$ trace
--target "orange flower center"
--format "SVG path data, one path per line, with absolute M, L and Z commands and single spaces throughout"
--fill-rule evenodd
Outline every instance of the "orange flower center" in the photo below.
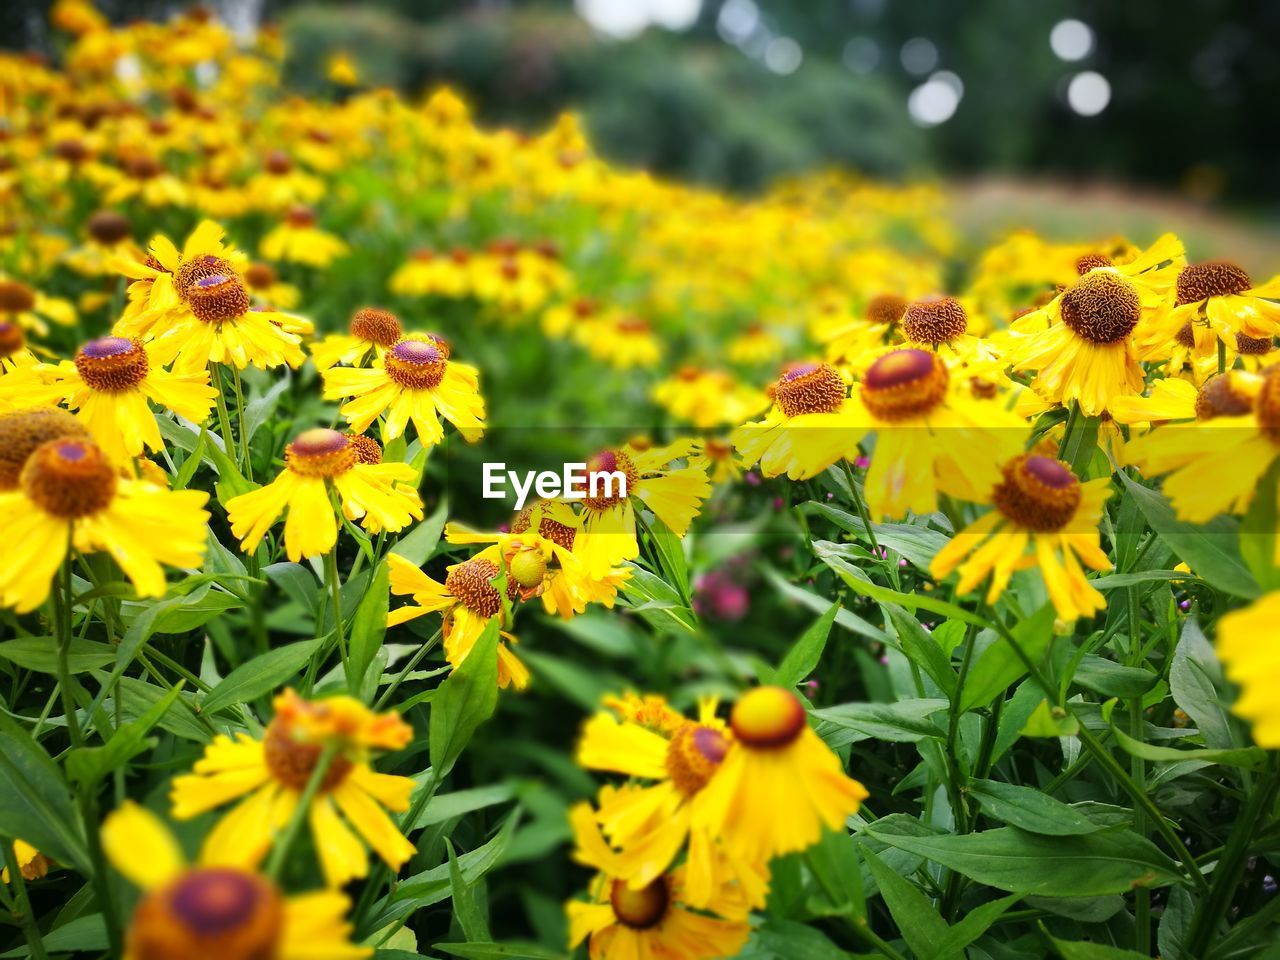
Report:
M 35 304 L 35 294 L 29 287 L 16 281 L 6 280 L 0 282 L 0 313 L 23 313 L 32 309 Z
M 636 930 L 649 929 L 659 924 L 666 914 L 670 903 L 670 893 L 665 879 L 661 878 L 638 890 L 629 889 L 624 880 L 613 880 L 610 892 L 610 902 L 616 917 L 621 924 Z
M 83 345 L 74 357 L 74 363 L 81 379 L 92 389 L 98 392 L 115 393 L 130 389 L 142 382 L 149 372 L 149 361 L 140 341 L 121 337 L 105 337 L 89 341 Z
M 44 443 L 61 438 L 88 439 L 88 431 L 71 413 L 59 408 L 47 408 L 0 415 L 0 491 L 16 489 L 24 465 L 33 451 Z
M 1251 279 L 1246 271 L 1234 263 L 1220 261 L 1188 265 L 1182 268 L 1176 281 L 1177 306 L 1195 303 L 1215 296 L 1238 295 L 1252 287 Z
M 838 372 L 828 364 L 798 364 L 785 371 L 772 386 L 773 399 L 786 417 L 791 418 L 807 414 L 836 412 L 846 399 L 847 389 L 845 382 Z
M 88 440 L 61 438 L 44 443 L 32 452 L 21 471 L 20 484 L 27 497 L 48 514 L 68 520 L 89 516 L 106 508 L 113 500 L 117 485 L 116 470 L 100 449 Z
M 250 288 L 256 290 L 265 290 L 271 287 L 276 283 L 278 278 L 276 272 L 270 265 L 263 263 L 253 263 L 245 271 L 245 281 Z
M 22 329 L 18 324 L 7 321 L 0 321 L 0 359 L 9 357 L 17 353 L 25 347 L 25 335 Z
M 873 324 L 893 326 L 901 321 L 908 306 L 908 301 L 903 297 L 893 294 L 882 294 L 872 298 L 867 304 L 865 312 L 865 319 Z
M 729 742 L 719 730 L 706 725 L 689 723 L 677 730 L 670 741 L 666 759 L 666 767 L 673 782 L 679 790 L 687 796 L 695 795 L 708 783 L 727 753 Z
M 625 487 L 615 479 L 611 485 L 607 485 L 601 480 L 597 481 L 596 496 L 586 496 L 582 501 L 589 510 L 604 511 L 626 501 L 632 494 L 640 479 L 639 472 L 629 455 L 620 450 L 604 450 L 594 456 L 587 462 L 586 469 L 589 478 L 593 474 L 608 474 L 619 473 L 625 477 Z
M 1004 479 L 993 490 L 993 500 L 1000 513 L 1021 527 L 1034 532 L 1054 532 L 1063 528 L 1075 515 L 1081 500 L 1081 487 L 1078 479 L 1066 463 L 1046 456 L 1023 454 L 1008 462 L 1003 468 Z
M 131 234 L 131 228 L 128 219 L 118 212 L 109 210 L 103 210 L 95 213 L 90 217 L 87 223 L 87 231 L 94 240 L 105 246 L 113 246 L 128 238 Z
M 446 590 L 451 594 L 468 610 L 483 618 L 492 618 L 502 610 L 502 598 L 492 581 L 499 575 L 499 567 L 488 559 L 472 559 L 453 567 L 448 571 L 445 582 Z
M 382 463 L 382 448 L 377 441 L 368 436 L 353 434 L 345 434 L 355 454 L 355 463 L 374 465 Z
M 305 206 L 298 205 L 289 209 L 286 214 L 286 221 L 289 226 L 300 229 L 314 227 L 316 223 L 316 218 L 314 212 Z
M 127 954 L 137 960 L 171 960 L 176 957 L 215 957 L 219 960 L 273 960 L 278 956 L 284 921 L 284 901 L 280 892 L 267 878 L 235 868 L 219 867 L 189 870 L 168 885 L 148 894 L 139 904 L 128 933 Z
M 278 714 L 268 725 L 263 742 L 265 762 L 274 780 L 288 788 L 299 791 L 304 789 L 312 776 L 324 750 L 324 744 L 301 736 L 296 727 Z M 321 792 L 332 790 L 345 780 L 353 766 L 350 760 L 339 752 L 331 760 L 320 785 Z
M 302 432 L 286 449 L 286 463 L 296 473 L 310 477 L 330 478 L 346 472 L 357 462 L 357 451 L 350 438 L 335 430 L 324 428 L 315 428 Z
M 949 383 L 949 373 L 944 362 L 934 353 L 914 348 L 903 348 L 888 353 L 876 360 L 866 371 L 861 384 L 861 398 L 864 405 L 879 420 L 893 422 L 926 415 L 942 404 L 946 396 Z
M 1097 268 L 1114 266 L 1112 259 L 1108 256 L 1104 254 L 1096 252 L 1091 252 L 1083 255 L 1077 259 L 1076 264 L 1077 275 L 1082 276 Z
M 797 697 L 786 689 L 774 686 L 762 686 L 750 690 L 737 701 L 731 714 L 730 725 L 736 738 L 749 747 L 761 749 L 785 747 L 795 741 L 807 725 L 805 710 Z
M 1259 424 L 1264 433 L 1275 443 L 1280 444 L 1280 368 L 1272 367 L 1267 371 L 1256 401 L 1256 412 Z
M 577 532 L 576 528 L 559 522 L 544 515 L 539 519 L 538 534 L 566 550 L 572 551 Z M 511 527 L 512 532 L 517 534 L 526 532 L 531 528 L 533 511 L 540 509 L 541 504 L 532 504 L 523 508 L 513 521 Z
M 214 273 L 197 279 L 185 288 L 185 296 L 192 313 L 199 319 L 207 323 L 219 323 L 239 318 L 249 311 L 251 301 L 245 286 L 235 274 Z
M 441 383 L 447 368 L 447 355 L 434 340 L 400 339 L 385 356 L 385 368 L 391 380 L 407 390 L 433 389 Z
M 223 258 L 212 255 L 198 255 L 182 262 L 174 274 L 178 291 L 185 296 L 190 285 L 203 278 L 216 275 L 233 276 L 235 271 L 231 263 Z M 163 269 L 158 262 L 149 264 L 157 269 Z
M 967 313 L 958 301 L 950 297 L 937 297 L 914 302 L 907 307 L 901 321 L 904 335 L 913 342 L 935 345 L 950 341 L 964 334 L 967 329 Z
M 1250 356 L 1263 356 L 1271 352 L 1274 347 L 1271 337 L 1254 338 L 1237 332 L 1236 337 L 1236 347 L 1239 354 Z
M 1141 316 L 1141 301 L 1137 290 L 1131 282 L 1117 273 L 1106 270 L 1093 270 L 1082 277 L 1063 294 L 1060 303 L 1063 321 L 1080 337 L 1096 344 L 1109 344 L 1121 341 L 1135 328 Z
M 365 307 L 356 311 L 350 322 L 350 333 L 359 339 L 387 347 L 392 345 L 402 338 L 403 332 L 400 320 L 393 312 L 373 307 Z M 446 359 L 449 354 L 444 351 Z
M 1208 420 L 1221 416 L 1239 416 L 1249 413 L 1253 408 L 1253 398 L 1240 390 L 1229 372 L 1214 376 L 1205 382 L 1198 392 L 1195 403 L 1196 416 L 1200 420 Z

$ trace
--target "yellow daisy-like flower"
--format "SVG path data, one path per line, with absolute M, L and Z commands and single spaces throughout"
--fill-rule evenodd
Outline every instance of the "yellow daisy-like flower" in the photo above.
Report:
M 1044 455 L 1032 453 L 1019 455 L 1004 465 L 1003 478 L 984 498 L 996 507 L 960 532 L 932 559 L 931 574 L 940 580 L 959 567 L 958 593 L 969 593 L 990 574 L 991 579 L 986 596 L 990 604 L 1002 594 L 1015 570 L 1038 567 L 1059 617 L 1069 620 L 1090 616 L 1106 607 L 1104 598 L 1086 579 L 1081 563 L 1097 570 L 1111 569 L 1111 562 L 1100 546 L 1098 527 L 1105 501 L 1110 497 L 1110 477 L 1081 483 L 1066 463 Z
M 77 319 L 74 307 L 65 299 L 50 297 L 24 283 L 11 279 L 0 273 L 0 320 L 16 325 L 41 337 L 49 333 L 49 323 L 65 326 L 73 325 Z
M 159 817 L 128 799 L 102 825 L 102 847 L 115 869 L 143 891 L 126 933 L 125 956 L 131 960 L 174 957 L 216 957 L 220 960 L 256 960 L 265 956 L 281 960 L 360 960 L 373 954 L 372 948 L 351 943 L 352 925 L 344 919 L 350 903 L 346 894 L 331 890 L 288 896 L 271 880 L 247 867 L 229 849 L 205 851 L 197 865 L 189 865 L 174 835 Z
M 818 842 L 823 830 L 843 829 L 846 818 L 856 812 L 868 794 L 862 784 L 846 775 L 839 757 L 810 728 L 804 707 L 794 694 L 780 687 L 766 686 L 747 691 L 736 703 L 730 716 L 731 743 L 717 771 L 705 786 L 700 804 L 693 810 L 692 829 L 706 829 L 721 837 L 726 848 L 743 862 L 763 864 L 782 854 L 803 850 Z
M 310 352 L 316 368 L 322 372 L 340 363 L 351 366 L 361 365 L 364 358 L 381 357 L 404 336 L 400 319 L 389 311 L 374 307 L 365 307 L 356 311 L 350 322 L 348 335 L 332 334 L 311 345 Z
M 116 466 L 100 448 L 86 439 L 66 437 L 45 442 L 31 453 L 21 471 L 18 488 L 0 493 L 0 526 L 10 540 L 0 570 L 0 605 L 27 612 L 46 600 L 51 581 L 72 545 L 79 552 L 108 551 L 133 583 L 139 596 L 162 596 L 167 588 L 162 563 L 190 569 L 200 565 L 206 548 L 207 493 L 193 490 L 170 491 L 148 483 L 119 477 Z
M 449 566 L 444 584 L 433 579 L 408 560 L 395 553 L 388 554 L 391 594 L 412 596 L 413 604 L 390 611 L 387 622 L 389 627 L 435 612 L 441 613 L 445 655 L 451 666 L 458 667 L 471 652 L 489 622 L 497 617 L 501 623 L 504 611 L 503 598 L 494 582 L 502 572 L 502 557 L 497 548 L 492 547 L 461 563 Z M 526 689 L 530 678 L 529 671 L 504 641 L 497 644 L 498 684 L 504 689 L 513 683 L 518 690 Z M 517 638 L 503 632 L 504 640 L 514 643 Z
M 239 803 L 221 819 L 204 840 L 202 858 L 251 865 L 267 854 L 276 833 L 290 820 L 321 758 L 329 751 L 331 759 L 307 815 L 327 885 L 335 888 L 367 875 L 367 859 L 362 839 L 395 871 L 416 851 L 383 809 L 404 813 L 416 785 L 412 778 L 376 773 L 369 764 L 370 752 L 402 749 L 411 741 L 414 731 L 393 712 L 376 714 L 348 695 L 307 702 L 290 689 L 274 698 L 275 714 L 260 742 L 245 734 L 217 736 L 190 773 L 173 779 L 171 794 L 173 816 L 184 821 L 239 799 Z
M 1242 416 L 1251 412 L 1264 378 L 1244 370 L 1229 370 L 1224 373 L 1210 377 L 1199 387 L 1190 381 L 1174 377 L 1164 378 L 1152 382 L 1147 397 L 1117 397 L 1111 410 L 1114 421 L 1124 424 L 1147 424 L 1186 420 L 1208 420 L 1221 416 Z
M 647 507 L 669 529 L 679 537 L 683 537 L 712 489 L 705 471 L 695 466 L 673 467 L 672 462 L 688 455 L 694 448 L 694 441 L 686 440 L 664 446 L 640 450 L 630 445 L 602 451 L 586 462 L 587 475 L 610 476 L 610 483 L 598 482 L 594 490 L 582 491 L 582 529 L 576 540 L 574 550 L 582 560 L 588 576 L 597 580 L 604 578 L 620 563 L 639 555 L 635 509 L 637 504 Z
M 47 874 L 52 862 L 34 847 L 20 839 L 13 840 L 14 852 L 22 878 L 27 881 L 43 878 Z M 0 873 L 0 882 L 6 883 L 10 881 L 9 869 L 5 867 Z
M 1280 275 L 1256 286 L 1245 270 L 1233 263 L 1220 261 L 1184 265 L 1177 275 L 1174 301 L 1157 314 L 1146 331 L 1140 331 L 1138 338 L 1151 355 L 1159 355 L 1159 348 L 1177 340 L 1190 342 L 1193 355 L 1206 358 L 1216 355 L 1219 341 L 1245 355 L 1258 341 L 1270 348 L 1272 337 L 1280 331 Z M 1244 338 L 1242 350 L 1239 338 Z
M 783 341 L 763 324 L 756 323 L 749 326 L 729 341 L 726 350 L 729 360 L 736 364 L 753 365 L 769 363 L 778 359 L 784 348 Z
M 340 409 L 355 432 L 364 432 L 379 416 L 386 414 L 381 428 L 384 441 L 401 437 L 410 421 L 414 426 L 419 440 L 426 447 L 443 441 L 442 417 L 451 422 L 468 443 L 478 440 L 484 430 L 485 404 L 479 391 L 478 372 L 475 367 L 450 360 L 450 347 L 442 338 L 429 334 L 409 334 L 399 340 L 368 368 L 330 368 L 324 372 L 324 398 L 333 400 L 351 397 Z
M 688 457 L 689 466 L 704 470 L 712 484 L 728 483 L 739 479 L 743 473 L 743 464 L 741 458 L 736 454 L 733 444 L 729 440 L 711 437 L 700 440 L 697 447 Z
M 908 299 L 898 295 L 885 293 L 872 297 L 867 303 L 862 317 L 840 324 L 826 324 L 819 332 L 818 340 L 826 345 L 826 356 L 829 363 L 861 365 L 867 356 L 883 349 L 885 345 L 898 339 L 899 335 L 898 327 L 909 305 Z
M 1231 710 L 1251 724 L 1255 743 L 1266 749 L 1280 749 L 1280 701 L 1275 692 L 1280 676 L 1280 649 L 1274 641 L 1280 622 L 1280 592 L 1270 592 L 1247 607 L 1223 616 L 1218 623 L 1216 648 L 1228 678 L 1241 687 L 1241 694 Z
M 346 254 L 349 248 L 339 237 L 317 227 L 315 214 L 308 207 L 296 206 L 288 211 L 284 220 L 264 236 L 258 249 L 263 258 L 277 262 L 297 263 L 316 268 L 326 267 L 334 260 Z
M 418 473 L 406 463 L 380 463 L 380 451 L 372 459 L 367 443 L 329 429 L 317 428 L 302 432 L 286 449 L 286 466 L 270 484 L 232 499 L 226 505 L 233 534 L 240 539 L 242 552 L 253 553 L 269 528 L 287 510 L 284 533 L 286 554 L 292 562 L 328 553 L 336 543 L 338 522 L 329 489 L 334 491 L 348 520 L 360 520 L 367 530 L 396 532 L 423 516 L 421 499 L 413 486 Z
M 0 322 L 0 377 L 20 369 L 28 370 L 39 362 L 36 357 L 27 347 L 25 334 L 22 327 L 15 322 L 4 320 Z M 13 401 L 0 396 L 0 404 L 15 405 Z
M 123 255 L 139 260 L 143 256 L 132 241 L 132 228 L 127 218 L 118 212 L 111 210 L 100 210 L 90 216 L 85 226 L 89 239 L 84 245 L 68 251 L 63 255 L 62 260 L 68 267 L 85 276 L 96 277 L 111 273 L 113 258 Z
M 575 339 L 589 350 L 591 355 L 617 369 L 628 369 L 636 367 L 651 367 L 657 364 L 662 354 L 662 343 L 650 323 L 642 318 L 633 316 L 623 316 L 616 319 L 577 327 L 574 331 Z
M 607 874 L 614 858 L 589 813 L 579 808 L 570 817 L 577 841 L 575 860 L 602 871 L 592 884 L 590 901 L 570 901 L 566 907 L 570 925 L 569 944 L 571 950 L 589 939 L 588 956 L 594 960 L 711 960 L 736 956 L 745 944 L 751 930 L 736 898 L 728 891 L 696 912 L 687 903 L 685 870 L 681 869 L 660 877 L 644 887 L 633 889 L 626 880 Z
M 296 286 L 282 281 L 274 268 L 265 263 L 256 262 L 248 265 L 244 272 L 244 279 L 252 299 L 256 305 L 270 305 L 283 310 L 294 309 L 301 299 L 301 292 Z M 300 329 L 284 328 L 289 332 L 300 333 Z
M 1149 321 L 1164 301 L 1184 260 L 1180 241 L 1167 234 L 1139 256 L 1125 264 L 1113 265 L 1101 258 L 1081 263 L 1082 276 L 1044 307 L 1020 317 L 1012 326 L 1014 337 L 1010 352 L 1014 371 L 1036 371 L 1031 387 L 1048 402 L 1062 403 L 1077 402 L 1084 415 L 1095 416 L 1107 411 L 1114 397 L 1142 394 L 1144 379 L 1133 336 L 1140 323 Z
M 190 373 L 171 373 L 155 362 L 140 340 L 111 336 L 89 341 L 78 350 L 72 362 L 65 361 L 56 366 L 40 365 L 31 369 L 45 384 L 41 390 L 26 388 L 22 390 L 29 401 L 66 404 L 84 422 L 99 445 L 118 463 L 143 455 L 145 450 L 161 451 L 165 445 L 149 401 L 198 424 L 204 421 L 215 404 L 216 392 L 209 384 L 207 370 Z M 18 396 L 8 396 L 20 386 L 0 383 L 0 399 L 18 400 Z
M 465 250 L 456 250 L 446 256 L 428 249 L 414 251 L 408 261 L 395 271 L 389 281 L 389 290 L 398 296 L 415 297 L 434 295 L 455 298 L 467 296 L 472 288 L 472 276 L 470 268 L 471 254 Z
M 764 393 L 739 383 L 729 373 L 686 366 L 673 375 L 655 385 L 652 391 L 653 398 L 677 419 L 702 429 L 739 424 L 769 406 L 769 399 Z

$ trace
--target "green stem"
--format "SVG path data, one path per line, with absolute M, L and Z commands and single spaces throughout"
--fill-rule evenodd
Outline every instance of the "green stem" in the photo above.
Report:
M 339 747 L 338 743 L 329 743 L 319 757 L 303 790 L 294 811 L 275 845 L 264 872 L 272 881 L 277 880 L 288 855 L 333 760 L 337 754 Z
M 239 370 L 233 366 L 233 386 L 236 404 L 237 420 L 237 425 L 242 462 L 242 470 L 247 480 L 253 482 L 253 471 L 248 444 L 249 440 L 245 426 L 244 412 L 245 407 Z
M 69 652 L 71 641 L 72 596 L 71 583 L 72 546 L 70 540 L 72 535 L 68 532 L 68 552 L 60 570 L 59 583 L 53 599 L 53 604 L 56 616 L 57 652 L 57 676 L 69 737 L 73 747 L 82 746 L 83 737 L 79 722 L 75 692 L 74 679 L 69 667 Z
M 842 459 L 841 463 L 848 482 L 852 501 L 859 516 L 863 523 L 870 542 L 879 559 L 880 548 L 874 532 L 868 510 L 862 496 L 859 492 L 851 465 L 847 459 Z
M 342 620 L 341 593 L 341 586 L 338 574 L 336 553 L 338 549 L 336 545 L 326 554 L 324 564 L 330 592 L 331 604 L 338 649 L 347 679 L 348 689 L 354 689 L 353 679 L 349 674 L 349 660 Z
M 373 708 L 376 712 L 383 710 L 389 700 L 408 675 L 441 638 L 442 628 L 436 631 L 410 658 L 404 667 L 391 682 L 386 690 L 378 698 Z
M 224 388 L 219 364 L 211 362 L 209 366 L 212 384 L 216 392 L 216 404 L 224 453 L 233 460 L 236 456 L 233 436 L 231 431 L 230 420 L 225 400 Z M 243 474 L 243 464 L 240 468 Z
M 4 859 L 16 900 L 17 919 L 29 946 L 32 960 L 47 960 L 48 955 L 43 943 L 42 937 L 34 916 L 23 877 L 13 844 L 6 841 L 3 845 Z

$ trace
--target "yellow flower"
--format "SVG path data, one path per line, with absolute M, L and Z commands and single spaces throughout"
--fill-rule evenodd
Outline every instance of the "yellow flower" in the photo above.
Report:
M 359 73 L 354 60 L 349 55 L 342 51 L 337 51 L 328 58 L 326 65 L 326 75 L 330 81 L 340 86 L 353 87 L 359 83 Z
M 624 880 L 607 874 L 613 863 L 612 853 L 600 835 L 588 809 L 578 808 L 570 816 L 576 839 L 575 860 L 603 871 L 593 882 L 590 902 L 570 901 L 566 908 L 570 924 L 569 945 L 572 950 L 589 938 L 588 956 L 593 960 L 711 960 L 736 956 L 745 944 L 750 928 L 731 891 L 721 894 L 696 912 L 687 903 L 685 869 L 662 876 L 642 888 L 634 889 Z M 721 915 L 711 917 L 703 909 Z
M 7 277 L 0 271 L 0 319 L 43 337 L 49 333 L 49 322 L 62 326 L 72 326 L 77 319 L 74 307 L 65 299 L 50 297 L 27 285 Z
M 15 322 L 4 320 L 0 322 L 0 376 L 19 370 L 28 370 L 39 362 L 26 344 L 26 338 L 22 327 Z M 15 405 L 11 399 L 0 399 L 0 403 Z
M 15 857 L 17 861 L 22 878 L 28 881 L 43 878 L 47 874 L 52 862 L 34 847 L 20 839 L 14 839 L 13 843 Z M 0 873 L 0 882 L 6 883 L 10 881 L 9 869 L 5 867 Z
M 0 604 L 25 613 L 42 603 L 48 594 L 51 581 L 71 546 L 83 553 L 106 550 L 134 584 L 138 596 L 162 596 L 167 588 L 162 563 L 188 568 L 198 567 L 205 553 L 207 512 L 203 508 L 209 494 L 193 490 L 172 491 L 118 476 L 115 466 L 101 449 L 86 439 L 67 438 L 50 440 L 35 449 L 26 460 L 17 489 L 0 493 L 0 527 L 9 539 L 0 571 Z
M 592 356 L 609 364 L 616 369 L 629 369 L 635 367 L 651 367 L 657 364 L 662 354 L 662 344 L 648 321 L 634 316 L 625 316 L 595 324 L 577 326 L 573 331 L 575 339 L 589 350 Z
M 733 376 L 723 371 L 705 370 L 691 366 L 686 366 L 673 375 L 655 385 L 652 391 L 653 398 L 677 419 L 700 429 L 739 424 L 768 406 L 770 400 L 761 392 L 736 382 Z
M 705 471 L 712 484 L 721 484 L 736 480 L 742 476 L 743 464 L 735 452 L 733 445 L 729 440 L 709 437 L 699 441 L 697 448 L 688 457 L 689 466 Z
M 597 580 L 606 577 L 615 566 L 639 555 L 635 509 L 637 504 L 645 506 L 671 531 L 682 538 L 711 492 L 711 485 L 704 471 L 695 466 L 673 467 L 672 462 L 688 455 L 694 448 L 694 441 L 679 441 L 670 445 L 639 450 L 630 445 L 602 451 L 587 461 L 586 474 L 612 475 L 610 483 L 600 481 L 594 491 L 588 489 L 583 499 L 582 529 L 576 540 L 574 550 L 582 560 L 588 576 Z
M 1173 342 L 1189 340 L 1193 356 L 1207 358 L 1215 356 L 1220 342 L 1244 355 L 1264 345 L 1269 350 L 1273 336 L 1280 330 L 1280 274 L 1257 286 L 1243 269 L 1231 262 L 1208 262 L 1183 265 L 1177 276 L 1174 301 L 1163 308 L 1137 337 L 1152 358 L 1165 356 Z
M 292 562 L 328 553 L 336 543 L 338 522 L 329 488 L 335 492 L 347 519 L 361 521 L 366 530 L 396 532 L 423 516 L 421 500 L 413 486 L 418 474 L 409 464 L 380 462 L 380 451 L 371 459 L 368 441 L 358 442 L 334 430 L 318 428 L 302 432 L 286 449 L 286 468 L 268 485 L 233 498 L 226 505 L 233 534 L 240 539 L 242 551 L 253 553 L 267 531 L 287 508 L 284 537 L 286 553 Z
M 374 307 L 363 307 L 356 311 L 350 322 L 348 335 L 332 334 L 311 345 L 310 350 L 315 367 L 322 372 L 340 363 L 351 366 L 361 365 L 365 357 L 383 357 L 386 351 L 403 337 L 403 330 L 399 318 L 389 311 Z
M 27 398 L 65 403 L 84 422 L 98 444 L 118 463 L 143 455 L 144 450 L 162 451 L 164 442 L 149 401 L 198 424 L 204 421 L 215 403 L 216 391 L 209 384 L 207 371 L 173 374 L 154 361 L 140 340 L 111 336 L 89 341 L 78 350 L 73 361 L 54 366 L 40 365 L 31 370 L 46 383 L 42 391 L 26 390 Z M 6 398 L 13 388 L 0 383 L 0 398 Z
M 103 850 L 117 870 L 145 893 L 135 910 L 126 935 L 126 956 L 139 960 L 158 957 L 217 957 L 221 960 L 253 960 L 264 956 L 283 960 L 359 960 L 372 954 L 372 948 L 351 944 L 352 927 L 344 918 L 350 904 L 347 896 L 335 890 L 288 896 L 266 877 L 247 868 L 227 850 L 206 850 L 197 866 L 188 865 L 175 837 L 156 815 L 128 800 L 102 823 Z
M 1247 607 L 1223 616 L 1217 626 L 1217 653 L 1224 665 L 1227 677 L 1241 688 L 1241 693 L 1231 710 L 1251 724 L 1254 739 L 1259 746 L 1268 749 L 1280 749 L 1280 699 L 1275 692 L 1280 678 L 1280 649 L 1274 641 L 1280 622 L 1280 592 L 1270 592 Z
M 451 666 L 458 667 L 471 652 L 489 622 L 497 617 L 501 624 L 504 612 L 503 598 L 494 582 L 503 573 L 501 556 L 495 546 L 464 562 L 450 566 L 443 584 L 431 578 L 408 560 L 395 553 L 389 554 L 390 592 L 397 595 L 410 595 L 415 603 L 390 611 L 387 621 L 389 628 L 435 611 L 441 613 L 445 655 Z M 519 691 L 526 688 L 530 678 L 528 670 L 504 641 L 497 644 L 498 684 L 504 689 L 513 683 Z M 512 643 L 517 641 L 513 635 L 502 633 L 503 638 Z
M 1107 411 L 1114 397 L 1141 394 L 1145 382 L 1132 335 L 1141 322 L 1148 321 L 1163 302 L 1183 261 L 1181 242 L 1171 235 L 1165 235 L 1138 257 L 1120 266 L 1094 259 L 1081 264 L 1083 275 L 1044 307 L 1019 318 L 1012 327 L 1015 336 L 1011 351 L 1015 371 L 1036 371 L 1032 387 L 1046 401 L 1066 404 L 1075 400 L 1084 414 L 1092 417 Z
M 245 865 L 257 864 L 268 851 L 275 836 L 293 814 L 321 758 L 329 751 L 331 759 L 307 815 L 326 883 L 333 888 L 367 875 L 367 860 L 361 838 L 395 871 L 416 851 L 382 808 L 405 813 L 416 784 L 411 778 L 377 773 L 369 764 L 370 751 L 404 749 L 414 733 L 394 712 L 376 714 L 348 695 L 308 701 L 288 689 L 274 699 L 275 714 L 260 742 L 245 734 L 217 736 L 190 773 L 173 779 L 171 794 L 174 817 L 184 821 L 242 797 L 205 838 L 201 858 Z
M 762 324 L 755 323 L 750 325 L 739 334 L 729 341 L 727 348 L 727 356 L 734 364 L 753 365 L 769 363 L 777 359 L 782 352 L 784 345 L 781 339 Z
M 485 404 L 478 387 L 478 372 L 475 367 L 450 360 L 450 348 L 442 338 L 429 334 L 409 334 L 399 340 L 367 369 L 333 367 L 324 372 L 324 397 L 331 400 L 351 397 L 340 409 L 355 432 L 364 432 L 374 420 L 386 413 L 381 429 L 384 440 L 395 439 L 403 434 L 408 423 L 412 421 L 422 446 L 432 446 L 444 439 L 440 415 L 453 424 L 469 443 L 479 439 L 484 429 Z
M 1003 479 L 980 500 L 994 502 L 995 508 L 955 535 L 937 554 L 931 564 L 931 574 L 940 580 L 959 567 L 958 593 L 969 593 L 990 574 L 987 602 L 992 603 L 1002 594 L 1014 570 L 1038 567 L 1059 617 L 1070 620 L 1090 616 L 1106 607 L 1104 598 L 1086 579 L 1081 562 L 1097 570 L 1111 569 L 1111 562 L 1100 546 L 1098 528 L 1104 504 L 1110 495 L 1110 477 L 1081 483 L 1066 463 L 1042 454 L 1022 454 L 1003 465 Z
M 1238 416 L 1250 413 L 1264 380 L 1261 376 L 1242 370 L 1228 370 L 1222 374 L 1208 377 L 1198 389 L 1191 381 L 1173 377 L 1154 380 L 1146 397 L 1120 397 L 1115 400 L 1111 411 L 1114 421 L 1124 424 L 1143 424 L 1194 419 L 1208 420 L 1218 416 Z
M 296 307 L 301 298 L 301 293 L 296 286 L 281 281 L 274 268 L 264 263 L 256 262 L 251 264 L 244 270 L 244 278 L 252 299 L 258 305 L 272 306 L 282 310 L 288 310 Z M 302 330 L 285 326 L 288 332 L 300 333 Z
M 340 238 L 317 227 L 315 215 L 308 207 L 296 206 L 288 211 L 284 220 L 263 237 L 259 249 L 261 256 L 270 261 L 297 263 L 316 268 L 326 267 L 335 259 L 348 253 L 348 247 Z
M 856 812 L 868 794 L 862 784 L 846 775 L 839 757 L 809 727 L 804 707 L 794 693 L 779 687 L 765 686 L 746 692 L 735 704 L 729 721 L 733 739 L 717 772 L 704 789 L 704 798 L 692 817 L 692 828 L 717 832 L 729 851 L 744 862 L 763 864 L 780 855 L 806 849 L 819 841 L 823 830 L 843 829 L 846 818 Z
M 472 291 L 472 276 L 470 268 L 471 255 L 468 251 L 459 249 L 448 255 L 441 255 L 429 249 L 413 251 L 409 260 L 394 272 L 389 281 L 389 289 L 398 296 L 415 297 L 434 295 L 455 298 L 467 296 Z

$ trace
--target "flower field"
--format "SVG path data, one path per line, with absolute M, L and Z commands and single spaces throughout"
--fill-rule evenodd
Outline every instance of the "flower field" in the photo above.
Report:
M 573 113 L 532 134 L 488 126 L 448 87 L 413 95 L 366 87 L 352 62 L 332 60 L 327 95 L 302 98 L 280 82 L 288 51 L 271 29 L 243 42 L 204 11 L 114 28 L 83 0 L 60 0 L 53 8 L 59 58 L 0 54 L 0 306 L 0 956 L 250 960 L 457 959 L 1098 960 L 1275 957 L 1280 924 L 1280 382 L 1280 277 L 1253 276 L 1184 235 L 1083 236 L 1067 242 L 1021 229 L 974 246 L 951 219 L 943 186 L 880 183 L 837 171 L 813 172 L 747 198 L 664 180 L 601 159 Z M 576 465 L 588 483 L 553 484 Z

